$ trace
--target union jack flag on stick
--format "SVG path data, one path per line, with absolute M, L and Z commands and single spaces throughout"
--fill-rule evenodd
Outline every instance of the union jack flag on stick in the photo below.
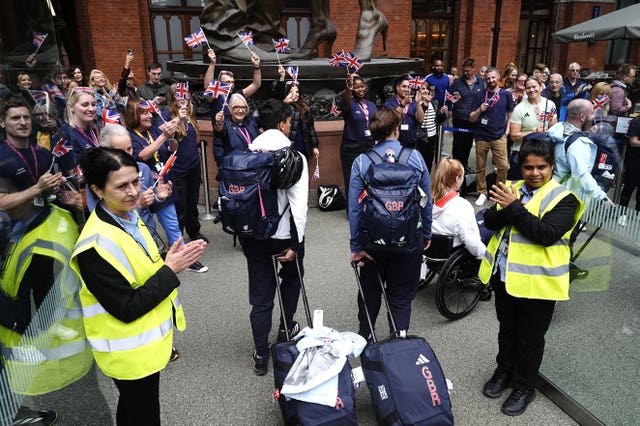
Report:
M 246 32 L 240 32 L 238 35 L 242 41 L 242 42 L 249 51 L 253 53 L 250 48 L 249 46 L 253 45 L 254 44 L 253 35 L 252 31 L 248 31 Z
M 204 91 L 203 95 L 215 99 L 221 96 L 227 96 L 230 92 L 231 88 L 231 84 L 222 82 L 218 80 L 212 80 L 208 85 L 206 90 Z
M 46 83 L 41 86 L 42 90 L 43 89 L 47 92 L 48 92 L 50 97 L 54 100 L 59 99 L 64 100 L 64 96 L 60 90 L 55 84 L 51 83 Z
M 49 34 L 45 33 L 34 32 L 33 35 L 33 43 L 37 50 L 33 53 L 35 54 L 39 51 L 41 47 L 48 35 Z
M 56 144 L 52 149 L 52 155 L 56 157 L 60 157 L 67 154 L 72 151 L 72 146 L 69 145 L 67 139 L 63 138 L 60 138 L 58 142 Z
M 120 124 L 120 121 L 121 117 L 120 113 L 116 111 L 112 111 L 105 108 L 102 111 L 102 122 L 104 127 L 107 124 Z
M 603 108 L 609 103 L 609 95 L 605 94 L 602 94 L 592 101 L 593 105 L 594 105 L 594 109 Z
M 297 82 L 298 76 L 298 67 L 296 66 L 295 68 L 291 66 L 288 66 L 286 70 L 287 72 L 295 82 Z
M 455 95 L 450 94 L 448 91 L 448 90 L 445 89 L 445 101 L 450 102 L 453 104 L 455 104 L 460 98 Z
M 276 55 L 277 55 L 278 63 L 281 66 L 279 54 L 285 54 L 290 52 L 289 43 L 289 39 L 285 38 L 280 38 L 278 39 L 273 39 L 273 43 Z
M 320 174 L 319 161 L 317 157 L 316 158 L 316 163 L 315 167 L 311 180 L 312 183 L 318 181 L 320 178 Z
M 176 84 L 175 95 L 176 99 L 185 100 L 186 100 L 190 99 L 189 84 L 189 82 L 179 82 L 177 83 Z
M 342 112 L 338 107 L 335 102 L 335 98 L 333 101 L 332 99 L 332 104 L 331 108 L 330 113 L 332 116 L 336 117 L 340 116 Z
M 208 41 L 206 37 L 202 28 L 201 28 L 199 32 L 190 34 L 190 35 L 184 38 L 185 43 L 190 47 L 193 48 L 201 46 L 205 44 L 210 48 Z
M 342 52 L 338 52 L 330 56 L 328 59 L 330 66 L 337 67 L 346 66 L 346 63 L 344 59 L 345 54 L 343 50 Z
M 349 73 L 349 69 L 353 69 L 354 73 L 359 71 L 359 70 L 363 65 L 355 55 L 353 52 L 347 52 L 344 56 L 344 60 L 348 69 Z
M 47 103 L 49 99 L 47 92 L 38 90 L 29 90 L 28 92 L 33 99 L 36 105 L 39 106 L 46 106 Z
M 148 110 L 152 113 L 158 115 L 166 125 L 166 121 L 160 112 L 160 111 L 156 105 L 150 100 L 143 100 L 139 102 L 139 106 L 143 108 L 144 109 Z
M 414 76 L 409 79 L 409 83 L 410 89 L 420 89 L 424 84 L 426 80 L 426 77 Z

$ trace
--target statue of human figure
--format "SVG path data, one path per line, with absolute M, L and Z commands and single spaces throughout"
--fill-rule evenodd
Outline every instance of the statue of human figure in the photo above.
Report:
M 238 34 L 244 31 L 253 31 L 256 45 L 251 48 L 263 62 L 276 62 L 278 58 L 273 50 L 271 39 L 285 36 L 281 26 L 282 8 L 279 0 L 256 0 L 252 2 L 245 0 L 207 0 L 200 17 L 201 25 L 205 32 L 212 47 L 220 57 L 232 62 L 250 62 L 250 52 L 243 46 Z M 388 23 L 385 17 L 377 7 L 377 0 L 359 0 L 360 16 L 355 45 L 352 51 L 362 62 L 371 60 L 377 34 L 382 33 L 384 50 L 386 50 L 386 39 Z M 310 30 L 301 48 L 294 51 L 291 58 L 306 59 L 317 56 L 317 46 L 325 40 L 331 49 L 337 35 L 336 27 L 329 18 L 328 7 L 328 0 L 311 0 L 312 15 Z M 280 54 L 280 61 L 287 61 L 291 56 Z

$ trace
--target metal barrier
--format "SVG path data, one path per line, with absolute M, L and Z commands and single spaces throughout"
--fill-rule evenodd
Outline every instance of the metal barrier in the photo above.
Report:
M 205 208 L 205 213 L 201 214 L 200 217 L 201 220 L 214 220 L 216 216 L 211 213 L 211 208 L 209 192 L 208 174 L 208 170 L 206 152 L 207 140 L 201 140 L 200 143 L 201 165 L 202 175 L 203 176 L 202 180 L 204 188 Z

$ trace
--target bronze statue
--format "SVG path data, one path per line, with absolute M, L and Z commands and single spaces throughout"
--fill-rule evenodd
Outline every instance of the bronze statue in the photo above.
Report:
M 276 62 L 278 58 L 273 51 L 271 40 L 276 37 L 283 37 L 284 33 L 280 26 L 281 18 L 281 6 L 279 0 L 256 0 L 250 3 L 246 0 L 207 0 L 200 18 L 201 24 L 211 45 L 220 57 L 232 62 L 250 62 L 250 53 L 243 45 L 237 34 L 242 31 L 253 31 L 256 45 L 252 49 L 263 62 Z M 382 33 L 384 50 L 386 50 L 386 39 L 388 23 L 385 17 L 377 7 L 377 0 L 359 0 L 360 18 L 353 52 L 361 61 L 370 61 L 377 34 Z M 307 59 L 317 56 L 317 47 L 322 41 L 327 41 L 331 50 L 337 31 L 328 14 L 328 0 L 312 0 L 311 5 L 312 10 L 311 27 L 302 47 L 293 53 L 291 57 L 299 59 Z M 288 61 L 291 55 L 280 55 L 280 62 Z

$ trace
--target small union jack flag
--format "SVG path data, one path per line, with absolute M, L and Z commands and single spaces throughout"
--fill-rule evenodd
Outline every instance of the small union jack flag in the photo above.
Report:
M 556 113 L 556 109 L 554 108 L 551 109 L 551 110 L 545 113 L 545 121 L 550 121 L 555 117 Z
M 609 103 L 609 95 L 605 94 L 601 94 L 603 95 L 600 95 L 595 99 L 592 102 L 594 106 L 594 109 L 603 108 Z
M 229 95 L 231 88 L 231 84 L 222 82 L 218 80 L 212 80 L 203 94 L 204 96 L 211 97 L 215 99 L 221 96 L 227 97 Z
M 357 72 L 362 66 L 362 64 L 357 57 L 356 55 L 351 52 L 347 52 L 344 56 L 344 60 L 346 65 L 349 69 L 353 69 L 353 72 Z
M 274 48 L 277 53 L 281 53 L 282 54 L 287 53 L 290 51 L 289 44 L 289 39 L 285 38 L 280 38 L 278 39 L 273 39 Z
M 151 111 L 154 114 L 160 115 L 160 112 L 158 108 L 152 101 L 148 100 L 142 100 L 138 105 L 144 109 Z
M 451 95 L 445 88 L 445 100 L 446 102 L 450 102 L 453 104 L 454 104 L 460 99 L 458 96 L 454 95 Z
M 110 110 L 109 110 L 105 108 L 102 111 L 102 122 L 104 127 L 107 124 L 120 124 L 120 122 L 121 116 L 119 112 Z
M 337 67 L 346 66 L 346 63 L 344 59 L 344 52 L 338 52 L 333 55 L 331 55 L 328 59 L 330 66 Z
M 499 101 L 500 97 L 499 90 L 495 92 L 495 93 L 488 101 L 489 107 L 491 107 L 497 103 Z
M 41 106 L 45 106 L 47 102 L 48 98 L 48 96 L 47 92 L 43 91 L 35 90 L 29 90 L 29 92 L 32 97 L 37 105 Z
M 178 82 L 177 84 L 176 82 L 175 97 L 176 99 L 185 100 L 186 100 L 190 99 L 189 84 L 189 82 Z
M 312 183 L 318 181 L 320 178 L 320 173 L 319 162 L 317 158 L 316 159 L 316 164 L 311 180 Z
M 332 100 L 332 104 L 331 108 L 330 113 L 332 116 L 336 117 L 340 116 L 342 112 L 338 107 L 335 102 L 335 100 Z
M 294 81 L 297 81 L 298 75 L 298 67 L 296 66 L 295 68 L 291 66 L 288 66 L 286 70 L 287 72 Z
M 46 33 L 33 32 L 33 45 L 37 48 L 39 49 L 44 42 L 46 38 L 49 35 Z
M 53 148 L 52 150 L 52 154 L 56 157 L 60 157 L 67 154 L 72 151 L 72 147 L 65 138 L 60 138 L 59 140 Z
M 239 35 L 244 45 L 247 47 L 254 44 L 253 35 L 252 31 L 249 31 L 245 32 L 240 32 Z
M 190 47 L 193 48 L 201 46 L 205 44 L 207 44 L 207 39 L 202 29 L 200 29 L 200 31 L 196 33 L 193 33 L 188 36 L 184 38 L 185 43 Z
M 426 77 L 422 77 L 415 75 L 417 76 L 410 77 L 409 81 L 409 85 L 411 89 L 418 89 L 422 87 L 426 80 Z
M 48 92 L 50 97 L 55 100 L 58 99 L 64 100 L 64 96 L 58 87 L 58 86 L 52 83 L 46 83 L 41 86 L 41 88 L 47 92 Z

